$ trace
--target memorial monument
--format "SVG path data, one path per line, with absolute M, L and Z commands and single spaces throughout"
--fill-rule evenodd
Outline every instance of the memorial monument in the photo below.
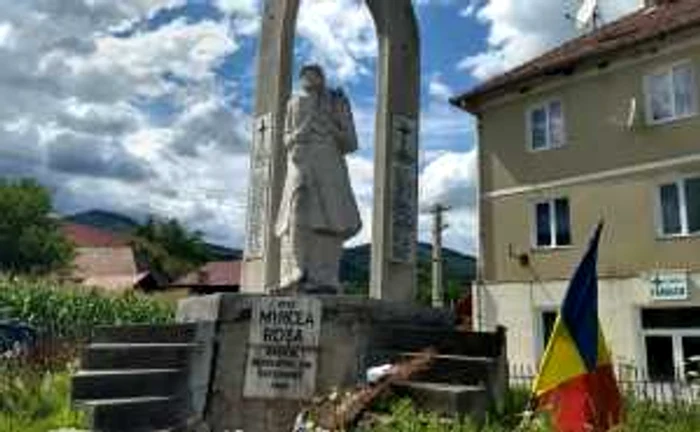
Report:
M 294 28 L 300 0 L 265 0 L 260 44 L 242 293 L 194 297 L 180 301 L 175 326 L 109 328 L 98 332 L 85 354 L 81 372 L 74 377 L 73 398 L 91 408 L 96 430 L 125 432 L 172 428 L 186 419 L 195 420 L 210 431 L 289 432 L 298 413 L 317 396 L 363 383 L 367 369 L 433 348 L 442 355 L 434 368 L 412 382 L 403 382 L 400 390 L 426 408 L 441 410 L 448 415 L 475 413 L 480 416 L 505 391 L 507 380 L 505 333 L 483 334 L 456 332 L 453 312 L 414 305 L 417 216 L 419 64 L 418 28 L 411 0 L 365 0 L 375 22 L 379 41 L 378 82 L 375 146 L 375 176 L 370 299 L 328 294 L 337 291 L 337 268 L 343 242 L 360 230 L 360 220 L 350 186 L 344 156 L 357 148 L 350 104 L 343 93 L 326 89 L 323 70 L 311 65 L 301 70 L 303 93 L 290 98 Z
M 316 65 L 307 65 L 300 70 L 301 92 L 290 100 L 286 113 L 284 137 L 284 144 L 287 160 L 285 181 L 275 230 L 281 244 L 281 262 L 280 291 L 287 293 L 337 293 L 340 287 L 338 279 L 340 261 L 344 241 L 357 234 L 361 227 L 360 216 L 350 183 L 349 173 L 344 156 L 357 150 L 358 145 L 350 102 L 341 90 L 327 90 L 325 82 L 325 75 L 321 67 Z
M 371 298 L 410 303 L 415 299 L 418 202 L 418 130 L 420 79 L 420 60 L 418 26 L 411 0 L 365 0 L 375 23 L 379 44 L 377 67 L 377 101 L 374 148 L 375 160 L 370 293 Z M 307 232 L 297 236 L 283 229 L 283 236 L 278 235 L 282 215 L 282 228 L 287 228 L 289 210 L 280 207 L 294 202 L 285 198 L 285 184 L 290 178 L 288 172 L 289 148 L 285 145 L 287 112 L 291 91 L 295 25 L 301 0 L 269 0 L 264 2 L 257 68 L 259 72 L 257 78 L 245 251 L 242 279 L 242 292 L 264 294 L 275 293 L 295 280 L 303 279 L 297 262 L 308 259 L 289 252 L 295 240 L 311 233 Z M 345 238 L 356 229 L 354 211 L 350 210 L 337 220 Z M 342 195 L 345 188 L 343 175 L 336 175 L 326 183 Z M 339 200 L 337 210 L 352 208 L 348 198 Z M 326 238 L 315 237 L 315 242 L 325 243 Z M 320 121 L 323 129 L 333 123 Z M 352 149 L 354 136 L 347 147 L 344 151 Z M 331 277 L 321 276 L 324 282 Z

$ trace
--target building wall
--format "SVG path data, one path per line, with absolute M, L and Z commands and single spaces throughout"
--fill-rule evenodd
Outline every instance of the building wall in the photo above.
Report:
M 486 200 L 481 203 L 483 238 L 484 280 L 494 282 L 568 279 L 585 250 L 589 238 L 598 220 L 605 219 L 605 228 L 601 238 L 599 271 L 602 276 L 631 277 L 657 269 L 677 269 L 700 270 L 700 236 L 680 238 L 666 238 L 658 235 L 658 186 L 683 176 L 700 175 L 700 162 L 621 178 Z M 569 197 L 573 246 L 554 249 L 533 249 L 534 206 L 536 202 L 558 197 Z M 527 254 L 531 263 L 523 267 L 517 257 L 522 254 Z
M 611 64 L 610 68 L 584 73 L 555 81 L 557 85 L 535 89 L 513 100 L 486 107 L 480 116 L 480 146 L 482 169 L 481 187 L 484 193 L 515 187 L 539 183 L 693 154 L 699 152 L 700 116 L 663 125 L 647 126 L 645 117 L 644 76 L 660 67 L 684 60 L 691 60 L 695 68 L 697 90 L 700 95 L 700 45 L 678 51 L 656 55 L 626 66 Z M 568 144 L 561 148 L 545 151 L 533 152 L 528 149 L 526 115 L 529 107 L 554 98 L 563 100 Z M 637 100 L 638 121 L 632 131 L 626 126 L 632 98 Z
M 550 281 L 546 282 L 489 284 L 475 288 L 474 305 L 476 325 L 480 330 L 492 330 L 501 325 L 508 327 L 507 340 L 509 362 L 513 365 L 537 366 L 544 349 L 540 314 L 544 310 L 556 311 L 563 300 L 567 285 L 567 281 Z M 640 277 L 617 279 L 607 278 L 599 280 L 599 316 L 603 331 L 613 355 L 613 359 L 616 364 L 632 365 L 643 369 L 645 365 L 644 343 L 640 317 L 641 308 L 654 308 L 700 306 L 700 272 L 691 274 L 689 288 L 690 296 L 687 301 L 674 302 L 666 301 L 662 302 L 651 300 L 651 285 L 648 279 Z
M 480 193 L 481 249 L 484 260 L 483 277 L 488 281 L 527 281 L 539 279 L 566 278 L 581 255 L 589 234 L 599 218 L 604 216 L 606 223 L 601 249 L 601 272 L 619 277 L 627 277 L 656 268 L 678 267 L 700 269 L 700 239 L 658 240 L 655 219 L 658 182 L 680 175 L 700 174 L 700 116 L 656 126 L 647 126 L 645 115 L 644 76 L 659 67 L 683 60 L 691 60 L 695 67 L 697 93 L 700 99 L 700 45 L 670 48 L 651 54 L 646 50 L 634 59 L 614 62 L 606 68 L 580 73 L 567 78 L 553 79 L 553 84 L 484 108 L 480 115 Z M 561 196 L 570 197 L 573 247 L 552 251 L 532 251 L 533 204 L 537 201 Z M 559 149 L 535 152 L 528 150 L 526 114 L 530 106 L 554 98 L 561 99 L 564 104 L 567 144 Z M 637 120 L 632 130 L 626 125 L 632 98 L 637 100 Z M 524 253 L 531 254 L 532 268 L 521 267 L 515 257 Z M 650 164 L 666 165 L 660 168 L 640 170 Z M 603 180 L 592 178 L 602 173 L 607 178 Z M 569 185 L 546 184 L 561 181 Z M 633 174 L 625 174 L 630 169 L 639 171 Z

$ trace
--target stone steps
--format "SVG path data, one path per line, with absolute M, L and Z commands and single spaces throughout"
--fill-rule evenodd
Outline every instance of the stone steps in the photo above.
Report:
M 381 349 L 374 351 L 370 361 L 374 364 L 404 360 L 421 355 L 424 350 L 431 349 L 437 351 L 428 369 L 416 373 L 408 380 L 392 385 L 397 396 L 411 398 L 418 409 L 432 411 L 449 417 L 468 416 L 478 422 L 483 420 L 486 412 L 496 400 L 503 383 L 499 381 L 505 373 L 503 359 L 505 355 L 505 336 L 504 332 L 486 333 L 463 332 L 453 329 L 437 329 L 423 327 L 401 326 L 391 328 L 374 336 L 370 344 Z
M 397 353 L 418 352 L 431 347 L 441 354 L 446 355 L 455 355 L 471 357 L 484 357 L 493 358 L 500 355 L 500 344 L 496 342 L 500 336 L 496 333 L 475 333 L 463 332 L 455 330 L 435 329 L 407 326 L 393 326 L 385 331 L 376 333 L 370 342 L 371 346 L 377 347 L 384 351 L 393 351 Z
M 428 369 L 416 373 L 412 378 L 413 381 L 431 382 L 448 384 L 463 385 L 484 385 L 489 381 L 495 362 L 494 358 L 445 355 L 437 355 Z M 415 354 L 408 354 L 403 356 L 404 358 L 415 356 Z
M 180 369 L 123 369 L 121 370 L 86 370 L 80 371 L 73 376 L 72 389 L 73 399 L 77 401 L 103 399 L 116 399 L 146 396 L 150 397 L 174 395 L 186 388 L 187 373 Z
M 189 355 L 200 346 L 194 343 L 92 343 L 86 347 L 82 355 L 81 367 L 87 370 L 112 369 L 136 369 L 159 368 L 186 368 L 189 359 Z
M 167 397 L 143 397 L 112 399 L 102 399 L 79 401 L 78 405 L 88 411 L 91 419 L 91 429 L 100 432 L 152 432 L 160 430 L 173 430 L 187 421 L 187 401 L 185 397 L 171 396 Z
M 197 324 L 165 324 L 161 325 L 140 325 L 118 326 L 102 326 L 96 327 L 90 340 L 94 343 L 109 343 L 118 341 L 124 343 L 186 343 L 191 342 L 196 338 Z
M 411 399 L 418 409 L 434 412 L 438 414 L 450 417 L 459 417 L 469 414 L 471 418 L 477 422 L 481 422 L 490 404 L 490 400 L 486 388 L 482 386 L 474 386 L 415 381 L 405 381 L 393 384 L 394 393 L 400 397 L 407 397 Z
M 172 325 L 101 327 L 95 329 L 92 341 L 85 349 L 81 358 L 81 370 L 72 377 L 72 398 L 77 406 L 85 408 L 90 416 L 93 430 L 103 432 L 139 432 L 174 431 L 184 425 L 193 411 L 190 389 L 191 372 L 190 366 L 193 355 L 200 353 L 203 345 L 197 342 L 198 328 L 195 324 Z

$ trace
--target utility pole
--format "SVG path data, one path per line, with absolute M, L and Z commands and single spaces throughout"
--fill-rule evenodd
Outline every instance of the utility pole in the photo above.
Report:
M 443 222 L 443 215 L 450 208 L 441 204 L 436 204 L 431 210 L 433 217 L 433 237 L 432 260 L 432 306 L 436 308 L 440 308 L 444 307 L 444 291 L 443 270 L 442 247 L 442 233 L 449 226 Z

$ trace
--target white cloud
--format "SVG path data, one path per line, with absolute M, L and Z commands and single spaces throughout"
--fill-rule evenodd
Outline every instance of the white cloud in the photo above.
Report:
M 428 86 L 429 95 L 434 98 L 439 99 L 442 103 L 446 103 L 449 98 L 455 95 L 455 93 L 447 84 L 443 82 L 440 74 L 438 73 L 432 75 L 429 81 Z
M 182 79 L 200 81 L 214 76 L 212 69 L 224 56 L 233 52 L 238 48 L 237 43 L 230 37 L 224 24 L 210 21 L 202 21 L 195 24 L 187 24 L 182 18 L 151 32 L 139 33 L 127 38 L 110 36 L 100 37 L 94 40 L 95 50 L 90 56 L 75 55 L 65 62 L 78 80 L 88 76 L 103 76 L 112 74 L 129 79 L 129 84 L 136 87 L 138 92 L 152 96 L 158 96 L 170 90 L 170 86 L 162 78 L 162 74 L 169 72 Z
M 437 204 L 447 205 L 456 208 L 464 208 L 471 209 L 475 206 L 477 173 L 476 166 L 476 152 L 473 150 L 465 153 L 451 152 L 445 152 L 426 166 L 421 175 L 420 182 L 420 201 L 422 210 L 425 211 Z
M 374 25 L 368 8 L 361 2 L 354 0 L 304 0 L 302 4 L 299 13 L 297 28 L 298 35 L 305 39 L 311 48 L 306 60 L 318 61 L 326 67 L 330 75 L 342 81 L 356 79 L 360 76 L 370 75 L 370 71 L 364 62 L 377 56 L 378 44 Z
M 476 78 L 484 79 L 518 65 L 553 47 L 564 40 L 576 36 L 575 25 L 564 17 L 568 11 L 563 8 L 560 0 L 489 0 L 477 12 L 478 19 L 489 26 L 488 47 L 485 51 L 467 57 L 460 62 L 458 68 L 470 71 Z M 639 0 L 601 0 L 602 15 L 606 21 L 610 21 L 625 13 L 632 11 L 639 6 Z
M 169 21 L 154 27 L 141 25 L 163 8 L 182 6 L 185 0 L 74 0 L 57 2 L 30 0 L 5 4 L 0 12 L 0 143 L 0 173 L 13 176 L 35 176 L 54 192 L 59 210 L 72 212 L 92 208 L 104 208 L 140 215 L 152 212 L 181 219 L 194 229 L 201 229 L 211 238 L 233 245 L 241 243 L 244 207 L 248 160 L 246 153 L 248 116 L 239 106 L 230 103 L 235 85 L 222 90 L 213 69 L 239 48 L 239 41 L 257 17 L 235 11 L 231 3 L 227 20 Z M 111 33 L 117 29 L 125 33 L 118 36 Z
M 477 0 L 470 0 L 469 4 L 464 8 L 460 11 L 460 16 L 467 18 L 470 17 L 474 16 L 477 10 L 478 6 Z

